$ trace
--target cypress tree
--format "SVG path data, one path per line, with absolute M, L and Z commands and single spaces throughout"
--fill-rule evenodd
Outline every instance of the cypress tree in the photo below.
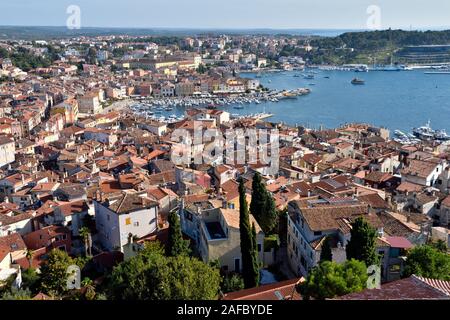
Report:
M 378 264 L 379 260 L 378 256 L 376 252 L 376 245 L 377 233 L 375 229 L 371 227 L 363 217 L 358 217 L 352 224 L 351 234 L 351 238 L 346 247 L 347 260 L 354 259 L 361 261 L 363 261 L 366 265 L 368 267 L 375 264 Z
M 240 232 L 240 242 L 242 261 L 242 274 L 245 288 L 251 288 L 257 286 L 258 282 L 257 282 L 259 275 L 259 270 L 255 264 L 254 258 L 256 249 L 255 251 L 254 245 L 257 241 L 253 239 L 252 231 L 250 225 L 248 207 L 243 179 L 240 179 L 239 188 L 239 195 L 240 213 L 239 211 L 240 218 L 239 222 Z
M 327 261 L 332 261 L 332 252 L 330 242 L 331 239 L 328 237 L 326 237 L 322 246 L 320 257 L 320 262 Z
M 267 234 L 272 231 L 276 224 L 277 218 L 277 214 L 275 202 L 272 196 L 267 190 L 265 185 L 261 178 L 261 174 L 257 173 L 253 176 L 252 185 L 252 200 L 250 206 L 250 212 L 255 218 L 258 222 L 263 231 Z
M 252 225 L 252 253 L 252 262 L 254 282 L 258 286 L 260 278 L 259 267 L 257 244 L 257 240 L 255 224 L 253 222 Z
M 168 220 L 169 224 L 168 237 L 168 244 L 166 249 L 166 253 L 168 256 L 189 255 L 190 253 L 188 242 L 183 239 L 181 229 L 180 220 L 176 212 L 173 211 L 169 213 Z
M 262 216 L 265 204 L 265 188 L 263 182 L 262 184 L 261 176 L 257 171 L 253 177 L 252 184 L 252 197 L 250 207 L 250 211 L 251 213 L 259 223 L 260 221 L 260 217 Z

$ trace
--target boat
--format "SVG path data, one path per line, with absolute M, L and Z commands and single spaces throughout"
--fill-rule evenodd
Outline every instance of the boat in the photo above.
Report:
M 323 77 L 326 79 L 330 79 L 330 77 L 328 76 Z
M 308 74 L 304 75 L 304 78 L 307 79 L 314 79 L 314 74 Z
M 364 85 L 365 83 L 365 81 L 363 79 L 355 78 L 350 82 L 354 85 Z
M 237 105 L 232 108 L 236 109 L 244 109 L 244 106 L 240 105 Z
M 430 123 L 430 121 L 428 121 L 425 125 L 417 128 L 414 128 L 413 131 L 414 136 L 422 140 L 432 140 L 435 136 L 435 131 L 431 128 Z
M 358 66 L 355 70 L 355 72 L 368 72 L 369 70 L 367 66 L 365 65 L 360 65 L 362 66 Z

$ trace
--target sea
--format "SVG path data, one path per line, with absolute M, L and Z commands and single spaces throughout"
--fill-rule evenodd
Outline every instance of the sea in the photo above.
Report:
M 425 70 L 401 71 L 378 71 L 362 72 L 313 69 L 315 79 L 306 79 L 301 75 L 308 71 L 291 71 L 261 74 L 249 73 L 243 73 L 240 77 L 249 78 L 258 78 L 263 86 L 273 89 L 293 89 L 303 87 L 312 89 L 310 94 L 293 99 L 287 99 L 276 102 L 268 102 L 245 104 L 243 109 L 235 109 L 233 105 L 229 105 L 218 107 L 233 114 L 246 115 L 264 112 L 274 114 L 267 121 L 276 122 L 318 129 L 334 128 L 347 123 L 360 122 L 387 128 L 392 132 L 397 129 L 406 132 L 411 132 L 413 128 L 425 125 L 429 121 L 433 129 L 444 129 L 450 134 L 450 75 L 435 75 L 425 74 Z M 365 85 L 352 85 L 351 80 L 356 77 L 365 80 Z M 183 115 L 184 107 L 177 107 L 172 113 Z

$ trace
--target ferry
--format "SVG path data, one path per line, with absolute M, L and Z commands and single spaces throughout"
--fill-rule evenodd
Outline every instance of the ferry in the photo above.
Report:
M 355 78 L 350 82 L 354 85 L 364 85 L 365 83 L 365 81 L 361 79 L 357 78 Z

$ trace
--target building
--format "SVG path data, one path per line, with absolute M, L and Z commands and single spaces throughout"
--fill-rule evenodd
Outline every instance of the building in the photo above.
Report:
M 88 93 L 83 96 L 79 96 L 77 99 L 79 106 L 79 112 L 87 114 L 95 114 L 99 113 L 102 109 L 98 95 L 99 94 L 92 93 Z
M 346 256 L 345 247 L 350 239 L 351 222 L 357 218 L 363 216 L 380 231 L 382 224 L 373 213 L 369 215 L 368 207 L 351 198 L 344 198 L 335 202 L 331 200 L 325 200 L 315 197 L 304 200 L 291 201 L 288 205 L 288 230 L 287 234 L 288 254 L 289 263 L 291 267 L 297 274 L 306 276 L 311 268 L 315 267 L 319 263 L 322 245 L 326 238 L 331 239 L 333 261 L 340 263 L 346 261 Z
M 228 272 L 236 272 L 238 273 L 242 271 L 242 260 L 240 243 L 239 210 L 229 209 L 217 208 L 209 211 L 201 216 L 200 225 L 200 237 L 197 246 L 203 261 L 208 262 L 218 260 L 223 271 Z M 260 262 L 263 263 L 264 255 L 264 234 L 256 221 L 252 215 L 250 215 L 250 223 L 255 225 L 257 238 L 256 240 L 258 253 Z
M 136 193 L 123 192 L 119 195 L 101 200 L 100 199 L 94 200 L 95 216 L 96 225 L 98 232 L 98 238 L 103 247 L 108 251 L 117 250 L 122 251 L 124 245 L 128 244 L 128 238 L 130 234 L 139 238 L 149 235 L 157 231 L 158 225 L 158 203 L 149 199 L 144 195 L 140 195 Z
M 15 161 L 15 143 L 13 138 L 8 136 L 0 136 L 0 167 L 3 167 Z

